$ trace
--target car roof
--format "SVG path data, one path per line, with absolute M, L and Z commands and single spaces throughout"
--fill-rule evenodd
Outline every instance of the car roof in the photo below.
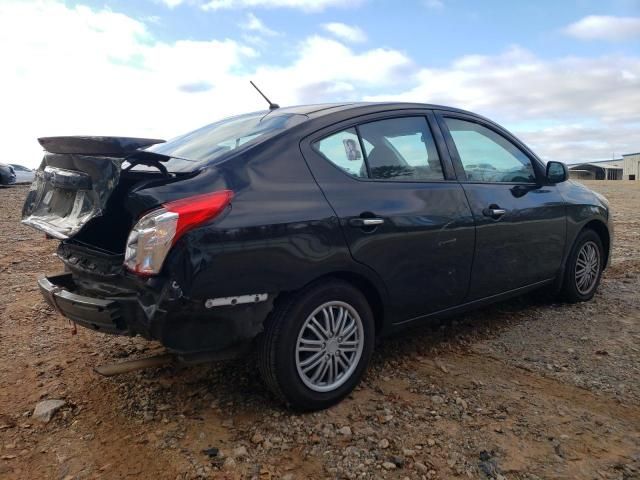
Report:
M 304 121 L 292 128 L 299 128 L 302 136 L 312 133 L 315 129 L 322 128 L 336 122 L 374 113 L 419 110 L 437 110 L 454 113 L 484 121 L 506 134 L 509 139 L 516 140 L 518 145 L 522 147 L 534 158 L 541 162 L 534 152 L 512 134 L 501 126 L 490 119 L 479 114 L 458 108 L 443 105 L 411 102 L 345 102 L 343 103 L 335 103 L 304 105 L 279 108 L 270 112 L 273 116 L 279 114 L 288 115 L 297 114 L 306 116 L 309 121 Z
M 477 115 L 470 112 L 455 108 L 440 105 L 409 102 L 346 102 L 342 103 L 330 103 L 302 105 L 282 107 L 272 112 L 275 114 L 299 114 L 308 116 L 310 118 L 317 118 L 339 112 L 368 108 L 377 107 L 382 111 L 387 110 L 410 109 L 434 109 L 454 111 L 473 115 Z

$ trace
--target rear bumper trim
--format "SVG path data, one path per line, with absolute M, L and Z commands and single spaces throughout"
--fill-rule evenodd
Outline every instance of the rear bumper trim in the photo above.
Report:
M 72 293 L 73 283 L 70 273 L 50 276 L 42 276 L 37 280 L 41 292 L 48 304 L 65 317 L 82 326 L 101 332 L 115 334 L 129 334 L 128 330 L 124 324 L 120 307 L 116 301 L 104 299 L 99 299 Z

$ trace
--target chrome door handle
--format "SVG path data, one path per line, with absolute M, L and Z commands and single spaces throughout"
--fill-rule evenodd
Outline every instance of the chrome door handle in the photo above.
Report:
M 367 219 L 362 219 L 363 221 L 363 225 L 366 226 L 375 226 L 380 225 L 384 223 L 384 219 L 378 218 L 365 218 Z
M 373 227 L 381 225 L 384 223 L 384 219 L 380 218 L 353 218 L 349 220 L 349 225 L 356 227 Z
M 483 211 L 483 215 L 486 216 L 491 217 L 495 219 L 496 218 L 502 217 L 506 212 L 506 210 L 492 206 L 488 207 L 490 208 L 485 208 Z

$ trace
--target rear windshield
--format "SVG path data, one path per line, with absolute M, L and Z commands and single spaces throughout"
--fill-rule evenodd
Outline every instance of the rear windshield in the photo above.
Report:
M 263 111 L 246 114 L 225 119 L 211 124 L 163 143 L 151 146 L 146 150 L 175 158 L 167 162 L 167 169 L 172 170 L 186 170 L 188 166 L 193 166 L 209 162 L 250 142 L 256 143 L 298 124 L 304 121 L 308 117 L 298 114 L 281 114 Z M 190 161 L 181 163 L 180 159 Z

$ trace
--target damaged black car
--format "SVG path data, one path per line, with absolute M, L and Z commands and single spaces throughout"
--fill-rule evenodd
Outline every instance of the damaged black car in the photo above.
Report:
M 156 139 L 100 137 L 52 137 L 39 139 L 46 153 L 24 204 L 23 222 L 60 241 L 57 254 L 64 265 L 64 273 L 39 278 L 40 289 L 51 306 L 74 323 L 102 333 L 139 336 L 159 341 L 179 358 L 228 352 L 232 356 L 255 351 L 265 384 L 290 407 L 303 410 L 326 408 L 344 398 L 357 384 L 367 368 L 376 339 L 417 323 L 458 313 L 542 287 L 552 289 L 569 301 L 587 301 L 594 295 L 611 251 L 612 225 L 607 199 L 570 180 L 562 162 L 542 162 L 529 148 L 500 126 L 474 113 L 440 106 L 404 103 L 349 103 L 277 108 L 225 119 L 166 142 Z

